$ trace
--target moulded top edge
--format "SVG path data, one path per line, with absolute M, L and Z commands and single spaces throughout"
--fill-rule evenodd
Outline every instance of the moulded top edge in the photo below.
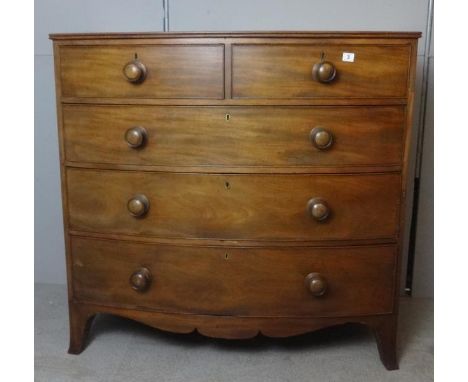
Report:
M 248 38 L 275 37 L 276 38 L 385 38 L 394 39 L 409 38 L 413 39 L 421 37 L 421 32 L 392 31 L 254 31 L 239 31 L 237 32 L 141 32 L 119 33 L 55 33 L 48 35 L 51 40 L 96 40 L 107 39 L 147 39 L 170 38 L 233 38 L 237 37 Z

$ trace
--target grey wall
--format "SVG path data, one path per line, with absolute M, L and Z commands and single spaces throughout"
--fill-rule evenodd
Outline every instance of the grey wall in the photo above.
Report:
M 35 177 L 35 241 L 36 251 L 35 272 L 36 282 L 65 283 L 65 273 L 57 139 L 56 126 L 51 42 L 47 39 L 48 33 L 58 32 L 139 31 L 162 31 L 162 0 L 35 0 L 35 74 L 36 108 L 35 158 L 36 162 Z M 418 31 L 425 32 L 429 0 L 330 0 L 326 1 L 304 0 L 198 0 L 169 0 L 170 31 L 231 30 L 391 30 Z M 417 250 L 417 295 L 431 295 L 433 289 L 431 244 L 429 240 L 432 236 L 431 181 L 432 177 L 430 164 L 425 162 L 421 201 L 420 234 Z M 418 88 L 420 88 L 424 51 L 424 35 L 418 48 Z M 425 141 L 426 161 L 432 161 L 431 142 L 429 138 Z M 414 115 L 419 115 L 419 91 Z M 409 185 L 410 201 L 412 194 L 412 181 Z M 414 166 L 414 149 L 411 161 Z M 410 217 L 411 206 L 407 208 Z

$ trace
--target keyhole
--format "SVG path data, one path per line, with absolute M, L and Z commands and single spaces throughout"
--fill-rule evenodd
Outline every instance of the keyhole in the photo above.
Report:
M 228 260 L 228 255 L 229 257 L 228 253 L 225 253 L 225 260 Z
M 226 181 L 225 184 L 225 188 L 229 190 L 231 187 L 230 182 Z
M 229 121 L 231 116 L 229 115 L 231 114 L 226 114 L 225 116 L 225 120 L 228 121 Z
M 136 52 L 134 55 L 134 59 L 137 60 L 138 59 L 138 55 Z

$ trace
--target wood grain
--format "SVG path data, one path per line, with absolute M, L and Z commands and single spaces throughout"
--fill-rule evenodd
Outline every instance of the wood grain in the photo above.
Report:
M 272 107 L 162 107 L 65 105 L 63 109 L 67 161 L 89 163 L 170 166 L 264 166 L 268 167 L 295 166 L 327 167 L 342 166 L 385 166 L 401 164 L 405 113 L 404 107 L 393 106 L 383 107 L 319 107 L 312 108 Z M 310 131 L 317 126 L 323 126 L 334 135 L 334 144 L 328 151 L 321 151 L 313 146 L 309 138 Z M 132 149 L 124 139 L 125 131 L 136 126 L 144 127 L 148 134 L 147 142 L 142 149 Z
M 170 237 L 275 240 L 313 240 L 383 238 L 394 238 L 397 233 L 400 179 L 399 174 L 349 176 L 345 175 L 322 175 L 318 176 L 302 175 L 212 175 L 124 172 L 76 169 L 69 168 L 67 172 L 70 222 L 70 229 L 101 232 Z M 324 222 L 317 222 L 307 213 L 307 202 L 314 197 L 321 197 L 327 201 L 331 209 L 330 217 Z M 127 201 L 137 194 L 143 194 L 149 199 L 150 207 L 144 218 L 136 219 L 127 212 Z
M 232 46 L 232 93 L 234 98 L 309 98 L 332 97 L 403 97 L 407 96 L 408 78 L 408 68 L 410 57 L 410 46 L 390 46 L 316 45 L 256 45 L 243 44 Z M 326 60 L 332 62 L 337 70 L 336 79 L 330 83 L 324 84 L 312 80 L 312 68 L 315 63 L 320 62 L 321 52 L 324 52 Z M 355 62 L 342 62 L 342 52 L 353 52 L 355 56 Z
M 218 45 L 199 45 L 193 46 L 185 45 L 163 46 L 124 46 L 75 47 L 69 46 L 61 47 L 61 66 L 62 92 L 63 96 L 86 97 L 97 97 L 174 98 L 224 98 L 224 49 L 222 44 Z M 124 66 L 136 56 L 147 68 L 146 78 L 142 84 L 134 84 L 126 80 L 122 70 Z
M 91 302 L 134 307 L 138 306 L 166 312 L 244 316 L 303 316 L 307 317 L 344 316 L 362 314 L 391 313 L 393 306 L 393 279 L 395 256 L 395 246 L 282 249 L 248 249 L 159 246 L 72 237 L 72 246 L 75 297 L 79 300 Z M 143 266 L 151 271 L 151 285 L 145 293 L 135 292 L 128 281 L 132 273 Z M 326 278 L 328 285 L 327 293 L 320 297 L 314 297 L 305 284 L 305 278 L 309 272 L 318 272 Z

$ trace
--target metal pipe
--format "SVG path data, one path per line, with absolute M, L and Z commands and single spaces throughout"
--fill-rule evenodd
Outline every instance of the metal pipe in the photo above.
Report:
M 429 7 L 428 12 L 426 33 L 425 50 L 423 67 L 423 71 L 421 95 L 421 104 L 419 116 L 417 141 L 415 177 L 419 178 L 421 174 L 422 161 L 425 125 L 425 117 L 427 109 L 427 99 L 429 76 L 429 72 L 430 48 L 432 36 L 433 14 L 433 0 L 429 0 Z
M 163 0 L 163 13 L 164 11 L 163 20 L 163 31 L 165 32 L 169 32 L 169 0 Z

